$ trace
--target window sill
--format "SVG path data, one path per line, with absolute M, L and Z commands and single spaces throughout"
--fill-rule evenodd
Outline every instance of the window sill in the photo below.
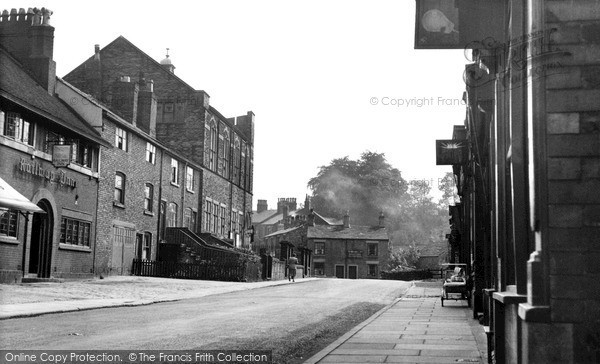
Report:
M 90 247 L 74 245 L 62 243 L 59 243 L 59 249 L 63 250 L 67 250 L 84 252 L 91 253 L 91 249 Z
M 527 297 L 526 295 L 518 294 L 515 292 L 507 291 L 503 291 L 505 292 L 495 292 L 491 295 L 493 295 L 493 299 L 502 303 L 506 305 L 509 304 L 518 304 L 527 302 Z
M 145 215 L 150 216 L 154 216 L 154 212 L 148 210 L 144 210 L 143 213 Z
M 193 194 L 196 192 L 193 190 L 189 190 L 191 189 L 186 188 L 186 191 L 189 193 Z
M 16 245 L 20 244 L 20 241 L 15 237 L 4 236 L 0 236 L 0 243 L 10 244 L 12 245 Z
M 121 203 L 117 202 L 113 202 L 113 206 L 116 207 L 123 209 L 125 209 L 125 205 Z
M 180 185 L 171 181 L 170 183 L 171 185 L 179 188 L 180 186 Z
M 551 319 L 550 314 L 550 306 L 534 306 L 527 303 L 520 303 L 518 309 L 518 314 L 520 318 L 524 321 L 529 322 L 550 322 Z

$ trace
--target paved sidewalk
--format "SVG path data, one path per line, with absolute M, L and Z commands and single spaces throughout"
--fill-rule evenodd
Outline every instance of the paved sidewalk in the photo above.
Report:
M 301 278 L 292 283 L 287 280 L 256 282 L 234 282 L 206 281 L 160 278 L 129 276 L 115 276 L 102 279 L 96 279 L 69 281 L 58 283 L 34 283 L 15 285 L 0 284 L 0 319 L 34 316 L 45 314 L 113 307 L 146 305 L 154 303 L 174 301 L 272 286 L 287 284 L 298 284 L 318 278 Z
M 465 301 L 446 301 L 441 308 L 440 293 L 440 283 L 425 283 L 417 282 L 405 295 L 370 318 L 305 362 L 306 364 L 321 363 L 486 363 L 486 342 L 484 330 L 472 317 Z

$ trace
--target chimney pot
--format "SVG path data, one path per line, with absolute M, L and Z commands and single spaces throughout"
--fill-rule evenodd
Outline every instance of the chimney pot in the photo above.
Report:
M 349 228 L 350 226 L 350 219 L 348 211 L 347 210 L 343 218 L 343 227 L 345 228 Z
M 384 227 L 385 219 L 385 217 L 383 211 L 381 211 L 379 217 L 379 227 Z

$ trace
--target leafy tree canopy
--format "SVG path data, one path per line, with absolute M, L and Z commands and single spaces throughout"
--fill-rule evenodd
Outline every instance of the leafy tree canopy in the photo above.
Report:
M 315 209 L 326 216 L 341 218 L 348 211 L 351 217 L 351 222 L 360 225 L 366 225 L 375 224 L 381 211 L 388 216 L 397 211 L 407 190 L 407 182 L 403 179 L 399 170 L 391 166 L 387 161 L 384 154 L 367 151 L 362 154 L 359 160 L 351 160 L 347 157 L 335 159 L 327 166 L 321 166 L 317 176 L 310 179 L 307 186 L 313 191 L 312 203 Z
M 413 180 L 409 183 L 403 179 L 399 170 L 387 162 L 384 153 L 365 151 L 357 161 L 346 157 L 334 159 L 328 166 L 321 166 L 317 175 L 309 180 L 308 186 L 312 191 L 312 206 L 322 215 L 341 219 L 345 213 L 349 212 L 351 225 L 377 225 L 380 212 L 384 212 L 392 247 L 405 247 L 414 246 L 418 248 L 433 245 L 443 250 L 446 243 L 444 237 L 448 227 L 447 204 L 434 202 L 430 194 L 432 186 L 426 181 Z

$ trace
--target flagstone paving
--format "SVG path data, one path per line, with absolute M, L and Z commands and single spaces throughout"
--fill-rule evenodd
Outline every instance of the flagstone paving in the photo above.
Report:
M 440 288 L 432 284 L 416 284 L 403 297 L 384 309 L 304 363 L 481 363 L 486 363 L 485 335 L 481 326 L 473 319 L 465 301 L 445 301 L 445 307 L 441 307 Z

